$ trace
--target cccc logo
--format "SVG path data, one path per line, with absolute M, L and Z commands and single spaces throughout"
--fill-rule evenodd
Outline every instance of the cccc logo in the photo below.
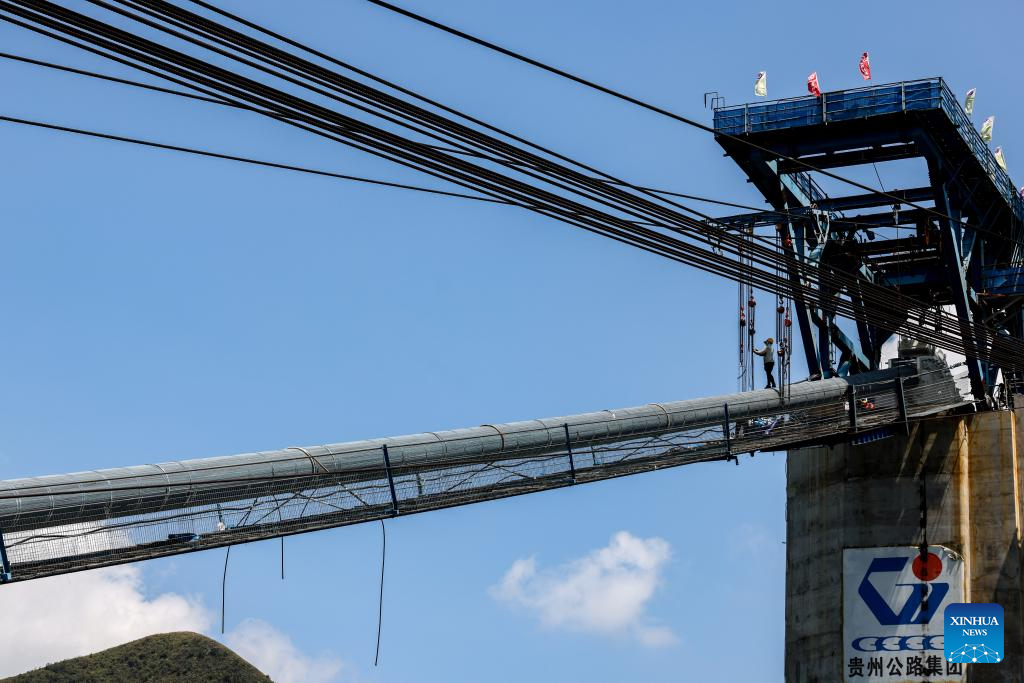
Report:
M 943 635 L 931 635 L 927 636 L 921 635 L 899 636 L 893 636 L 867 636 L 858 638 L 852 641 L 852 646 L 855 650 L 863 652 L 884 652 L 944 650 Z

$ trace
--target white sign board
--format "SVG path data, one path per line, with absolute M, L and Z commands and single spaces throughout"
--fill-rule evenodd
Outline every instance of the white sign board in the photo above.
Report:
M 964 665 L 944 661 L 943 616 L 946 605 L 964 601 L 963 578 L 963 561 L 956 553 L 942 546 L 929 546 L 926 558 L 922 558 L 919 547 L 846 548 L 843 555 L 844 680 L 853 683 L 916 681 L 927 680 L 931 683 L 959 682 L 964 680 Z

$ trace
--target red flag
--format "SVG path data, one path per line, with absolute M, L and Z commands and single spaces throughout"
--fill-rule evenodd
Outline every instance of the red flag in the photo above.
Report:
M 813 71 L 808 77 L 807 81 L 807 85 L 808 91 L 817 97 L 821 97 L 821 93 L 818 81 L 817 73 Z
M 871 70 L 868 52 L 864 52 L 860 58 L 859 67 L 860 72 L 864 80 L 871 80 Z

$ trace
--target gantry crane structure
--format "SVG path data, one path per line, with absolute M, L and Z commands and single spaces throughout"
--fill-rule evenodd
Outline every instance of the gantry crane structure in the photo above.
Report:
M 1012 368 L 1003 379 L 1001 363 L 983 359 L 983 351 L 1008 340 L 1024 340 L 1024 201 L 943 78 L 928 78 L 766 102 L 714 108 L 716 140 L 764 197 L 772 209 L 718 218 L 716 222 L 738 229 L 774 226 L 780 243 L 796 260 L 824 269 L 856 273 L 857 281 L 844 288 L 823 286 L 810 296 L 799 293 L 802 275 L 793 267 L 788 270 L 797 298 L 796 318 L 809 373 L 822 378 L 879 369 L 882 345 L 897 330 L 870 322 L 860 284 L 878 284 L 918 301 L 918 310 L 906 309 L 906 316 L 922 316 L 927 310 L 950 305 L 956 312 L 957 328 L 967 342 L 966 363 L 975 399 L 986 400 L 1001 380 L 1020 380 Z M 877 169 L 904 160 L 916 160 L 928 181 L 920 186 L 882 190 L 832 183 L 845 193 L 826 192 L 821 185 L 835 170 L 871 164 Z M 843 330 L 835 314 L 835 299 L 845 296 L 854 306 L 855 329 Z M 979 335 L 971 323 L 982 321 L 994 328 L 995 335 Z M 838 351 L 838 363 L 832 363 L 833 350 Z

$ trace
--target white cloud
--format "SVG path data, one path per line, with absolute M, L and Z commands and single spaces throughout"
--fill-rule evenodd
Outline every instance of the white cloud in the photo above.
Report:
M 670 646 L 676 643 L 677 639 L 674 633 L 668 627 L 652 626 L 637 626 L 634 631 L 634 634 L 643 645 L 654 648 Z
M 141 570 L 134 566 L 120 566 L 12 584 L 0 588 L 0 615 L 7 626 L 4 630 L 4 656 L 0 658 L 0 676 L 16 674 L 54 662 L 95 652 L 156 633 L 175 631 L 204 631 L 212 625 L 212 615 L 198 599 L 169 593 L 149 598 L 143 592 Z
M 275 629 L 264 621 L 253 619 L 247 619 L 229 633 L 225 639 L 228 646 L 241 656 L 272 678 L 275 683 L 327 683 L 336 679 L 343 666 L 341 660 L 331 654 L 323 654 L 315 658 L 308 657 L 298 650 L 287 635 Z
M 517 559 L 508 570 L 500 583 L 491 589 L 492 595 L 499 600 L 535 612 L 545 626 L 610 635 L 630 635 L 647 647 L 662 647 L 675 643 L 675 635 L 667 628 L 649 624 L 645 616 L 646 606 L 662 582 L 661 573 L 671 554 L 669 543 L 659 538 L 642 539 L 623 531 L 615 534 L 608 545 L 556 568 L 538 571 L 535 558 Z
M 782 551 L 783 545 L 777 538 L 773 538 L 766 528 L 757 524 L 743 523 L 734 530 L 731 541 L 732 551 L 737 554 L 756 555 L 773 554 Z
M 150 597 L 145 593 L 142 570 L 136 565 L 124 565 L 0 586 L 0 621 L 5 624 L 0 662 L 0 677 L 17 674 L 55 662 L 96 652 L 153 634 L 177 631 L 208 632 L 215 624 L 215 614 L 197 597 L 166 593 Z M 287 636 L 261 620 L 245 620 L 224 638 L 227 645 L 278 683 L 302 682 L 325 683 L 335 680 L 342 667 L 341 661 L 332 656 L 306 657 Z

